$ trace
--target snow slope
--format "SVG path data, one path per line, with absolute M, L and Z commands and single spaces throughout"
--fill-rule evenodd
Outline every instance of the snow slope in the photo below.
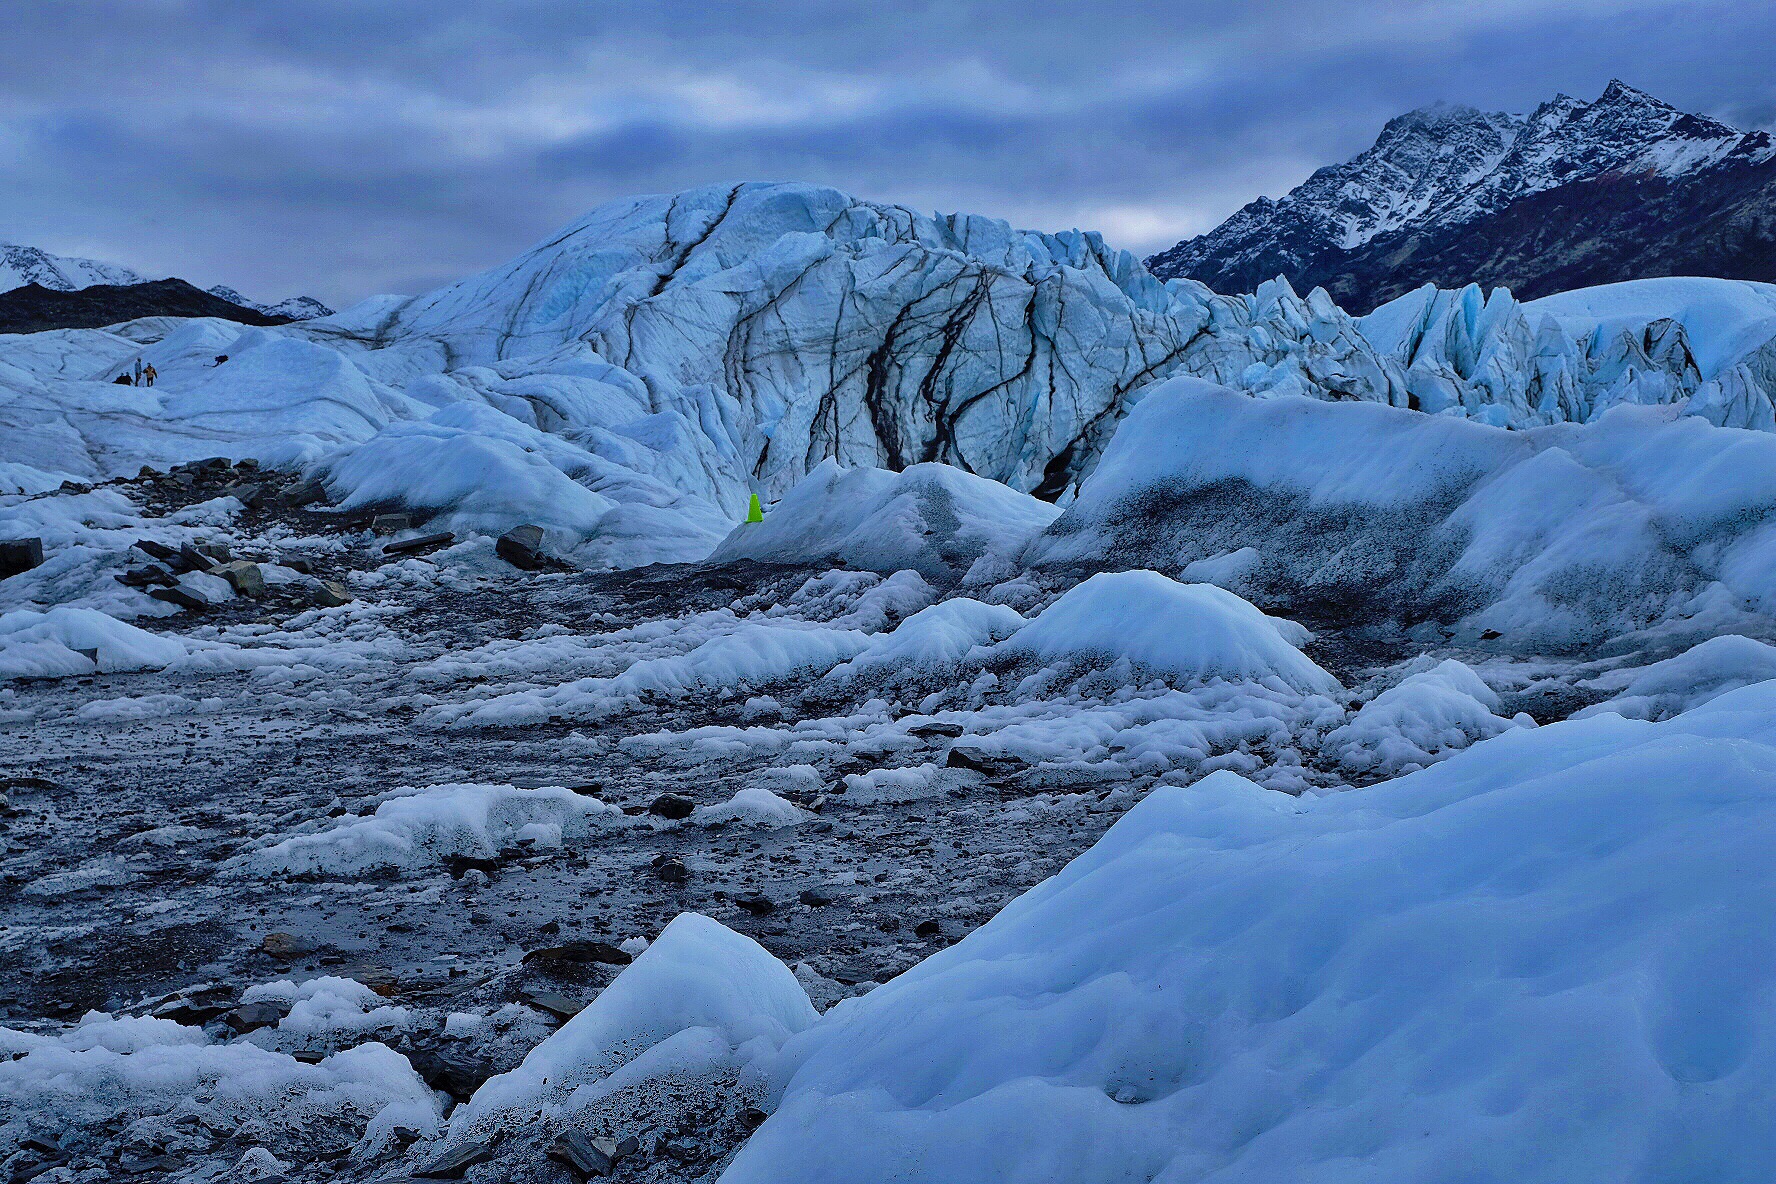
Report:
M 772 1181 L 1082 1181 L 1465 1180 L 1555 1184 L 1762 1179 L 1776 1152 L 1776 1126 L 1763 1102 L 1776 1086 L 1775 961 L 1760 905 L 1776 887 L 1776 684 L 1742 689 L 1660 725 L 1606 716 L 1496 738 L 1427 770 L 1357 793 L 1296 800 L 1220 772 L 1188 789 L 1157 789 L 1091 849 L 963 941 L 861 999 L 842 1004 L 787 1048 L 792 1066 L 779 1107 L 722 1178 L 726 1184 Z

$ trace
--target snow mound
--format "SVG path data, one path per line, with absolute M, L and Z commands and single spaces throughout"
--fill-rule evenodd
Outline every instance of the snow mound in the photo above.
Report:
M 1776 603 L 1776 435 L 1718 428 L 1667 408 L 1619 407 L 1593 422 L 1514 431 L 1375 405 L 1290 398 L 1254 400 L 1191 378 L 1153 386 L 1122 425 L 1072 505 L 1024 553 L 1030 564 L 1065 569 L 1143 566 L 1166 572 L 1249 546 L 1261 553 L 1242 586 L 1258 599 L 1322 605 L 1345 618 L 1448 622 L 1462 636 L 1501 632 L 1507 645 L 1575 647 L 1668 620 L 1714 612 L 1724 626 Z
M 1270 617 L 1233 593 L 1209 584 L 1180 584 L 1154 571 L 1134 571 L 1097 574 L 1071 589 L 996 649 L 1000 654 L 1026 654 L 1046 663 L 1126 661 L 1169 677 L 1191 682 L 1217 679 L 1272 683 L 1303 693 L 1333 693 L 1341 690 L 1336 680 L 1296 648 L 1310 639 L 1307 630 L 1294 623 Z
M 156 635 L 90 608 L 59 606 L 40 613 L 26 608 L 0 614 L 0 678 L 34 677 L 39 678 L 164 668 L 186 657 L 187 647 L 178 639 Z
M 660 1076 L 701 1077 L 770 1062 L 787 1038 L 811 1026 L 817 1015 L 793 972 L 755 942 L 696 912 L 674 919 L 594 1001 L 533 1050 L 516 1069 L 488 1080 L 450 1120 L 451 1133 L 459 1137 L 537 1119 L 562 1120 L 629 1086 Z
M 1662 720 L 1707 702 L 1727 692 L 1748 685 L 1776 679 L 1776 647 L 1743 636 L 1725 635 L 1706 640 L 1675 657 L 1645 666 L 1616 670 L 1581 685 L 1589 689 L 1614 693 L 1610 700 L 1585 708 L 1576 714 L 1581 717 L 1610 712 L 1632 718 Z
M 956 583 L 984 553 L 1011 554 L 1060 514 L 1058 508 L 1001 484 L 942 464 L 916 464 L 898 473 L 870 467 L 843 468 L 829 458 L 815 467 L 758 523 L 741 523 L 709 557 L 715 563 L 741 559 L 798 564 L 842 562 L 851 567 L 886 573 L 912 568 L 929 579 Z
M 256 873 L 315 873 L 346 875 L 377 868 L 419 868 L 438 864 L 452 856 L 495 857 L 501 848 L 528 840 L 540 847 L 559 846 L 567 837 L 582 837 L 599 829 L 629 824 L 626 816 L 615 806 L 561 787 L 528 789 L 488 784 L 450 784 L 421 789 L 398 790 L 380 803 L 372 816 L 340 818 L 318 833 L 294 835 L 242 858 Z
M 215 1130 L 231 1130 L 254 1118 L 274 1125 L 293 1146 L 308 1128 L 343 1122 L 364 1130 L 360 1148 L 388 1144 L 397 1125 L 431 1133 L 439 1127 L 438 1102 L 402 1055 L 379 1043 L 362 1044 L 310 1064 L 242 1042 L 217 1044 L 202 1031 L 165 1020 L 92 1013 L 56 1036 L 0 1029 L 0 1136 L 12 1147 L 27 1133 L 51 1134 L 154 1116 L 195 1121 Z
M 785 1051 L 794 1069 L 777 1110 L 731 1164 L 723 1183 L 995 1180 L 1055 1184 L 1125 1179 L 1236 1182 L 1472 1179 L 1557 1184 L 1576 1181 L 1759 1180 L 1776 1164 L 1776 1121 L 1764 1104 L 1776 1084 L 1776 952 L 1763 911 L 1776 880 L 1776 684 L 1739 690 L 1660 725 L 1606 716 L 1506 734 L 1417 773 L 1362 791 L 1298 800 L 1220 772 L 1187 789 L 1159 787 L 1057 876 L 1027 893 L 967 938 L 858 1000 L 840 1005 Z
M 1428 669 L 1413 673 L 1363 706 L 1349 723 L 1327 734 L 1323 747 L 1347 767 L 1388 777 L 1427 766 L 1450 753 L 1518 725 L 1495 714 L 1501 703 L 1496 693 L 1465 664 L 1449 658 Z
M 900 623 L 892 632 L 874 637 L 854 659 L 829 671 L 828 679 L 841 680 L 863 677 L 900 677 L 928 675 L 962 664 L 970 656 L 985 658 L 984 648 L 1009 637 L 1028 624 L 1023 617 L 1008 607 L 958 597 L 924 608 Z
M 691 816 L 691 822 L 701 825 L 714 825 L 726 823 L 775 829 L 798 824 L 810 817 L 807 813 L 763 786 L 749 786 L 739 790 L 727 802 L 698 808 Z

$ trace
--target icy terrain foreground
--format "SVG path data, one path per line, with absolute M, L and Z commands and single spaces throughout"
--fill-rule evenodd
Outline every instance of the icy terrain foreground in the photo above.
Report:
M 273 331 L 163 322 L 1 340 L 2 538 L 41 538 L 45 561 L 0 581 L 0 757 L 6 842 L 0 903 L 0 1165 L 14 1181 L 935 1181 L 1767 1181 L 1776 1170 L 1772 841 L 1776 827 L 1776 447 L 1764 385 L 1774 331 L 1761 290 L 1673 280 L 1566 298 L 1537 323 L 1508 296 L 1425 292 L 1359 324 L 1317 296 L 1220 297 L 1152 279 L 1087 236 L 1022 236 L 987 220 L 934 220 L 804 187 L 760 186 L 618 203 L 512 266 L 446 290 Z M 153 391 L 98 381 L 142 354 L 166 376 Z M 540 528 L 533 552 L 495 538 L 521 523 Z

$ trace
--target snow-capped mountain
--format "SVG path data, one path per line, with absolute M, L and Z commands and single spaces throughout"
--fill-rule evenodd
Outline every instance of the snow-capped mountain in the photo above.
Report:
M 240 306 L 271 316 L 287 318 L 293 321 L 313 319 L 332 315 L 334 310 L 312 297 L 302 296 L 291 297 L 273 304 L 265 304 L 251 300 L 232 288 L 224 285 L 217 285 L 207 289 L 210 294 Z
M 147 282 L 148 277 L 121 265 L 91 259 L 53 255 L 38 248 L 0 242 L 0 292 L 34 283 L 44 288 L 57 291 L 72 291 L 95 285 L 127 285 Z
M 1363 311 L 1423 284 L 1505 286 L 1524 299 L 1589 285 L 1664 275 L 1706 275 L 1759 280 L 1776 280 L 1776 234 L 1769 221 L 1776 204 L 1776 146 L 1765 131 L 1745 132 L 1707 117 L 1685 113 L 1616 80 L 1592 103 L 1561 94 L 1525 116 L 1439 104 L 1390 120 L 1373 147 L 1346 163 L 1320 169 L 1281 200 L 1258 198 L 1210 233 L 1185 241 L 1147 260 L 1156 276 L 1196 278 L 1219 291 L 1247 291 L 1280 274 L 1300 288 L 1323 286 L 1344 306 Z

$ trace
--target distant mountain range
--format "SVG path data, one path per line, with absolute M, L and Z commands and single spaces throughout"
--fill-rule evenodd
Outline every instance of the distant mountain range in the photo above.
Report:
M 0 243 L 0 295 L 34 284 L 47 292 L 72 293 L 95 286 L 122 288 L 158 282 L 161 277 L 149 277 L 122 265 L 84 258 L 54 255 L 35 247 Z M 252 301 L 228 286 L 216 285 L 206 292 L 230 305 L 280 320 L 266 323 L 309 319 L 331 315 L 333 311 L 318 300 L 304 296 L 292 297 L 271 305 Z M 47 308 L 54 304 L 32 295 L 23 304 Z M 221 312 L 199 313 L 169 313 L 141 313 L 136 315 L 227 315 Z M 156 300 L 155 292 L 144 292 L 135 302 L 139 304 Z M 181 291 L 174 300 L 191 307 L 189 296 Z M 158 296 L 168 297 L 175 290 L 167 289 Z M 56 325 L 44 327 L 91 327 L 95 326 Z
M 1322 286 L 1346 309 L 1363 312 L 1425 284 L 1505 286 L 1523 300 L 1585 286 L 1656 276 L 1686 275 L 1776 281 L 1776 142 L 1764 131 L 1746 132 L 1678 109 L 1614 80 L 1593 103 L 1560 95 L 1524 116 L 1439 104 L 1402 115 L 1387 124 L 1373 147 L 1344 164 L 1322 168 L 1280 200 L 1258 198 L 1215 229 L 1147 259 L 1148 268 L 1162 278 L 1190 277 L 1224 293 L 1251 292 L 1271 277 L 1284 276 L 1299 290 Z
M 0 333 L 29 333 L 57 329 L 93 329 L 152 316 L 191 317 L 213 317 L 249 325 L 266 326 L 288 323 L 295 318 L 267 313 L 235 303 L 176 278 L 121 284 L 91 284 L 72 290 L 51 289 L 34 282 L 0 293 Z

